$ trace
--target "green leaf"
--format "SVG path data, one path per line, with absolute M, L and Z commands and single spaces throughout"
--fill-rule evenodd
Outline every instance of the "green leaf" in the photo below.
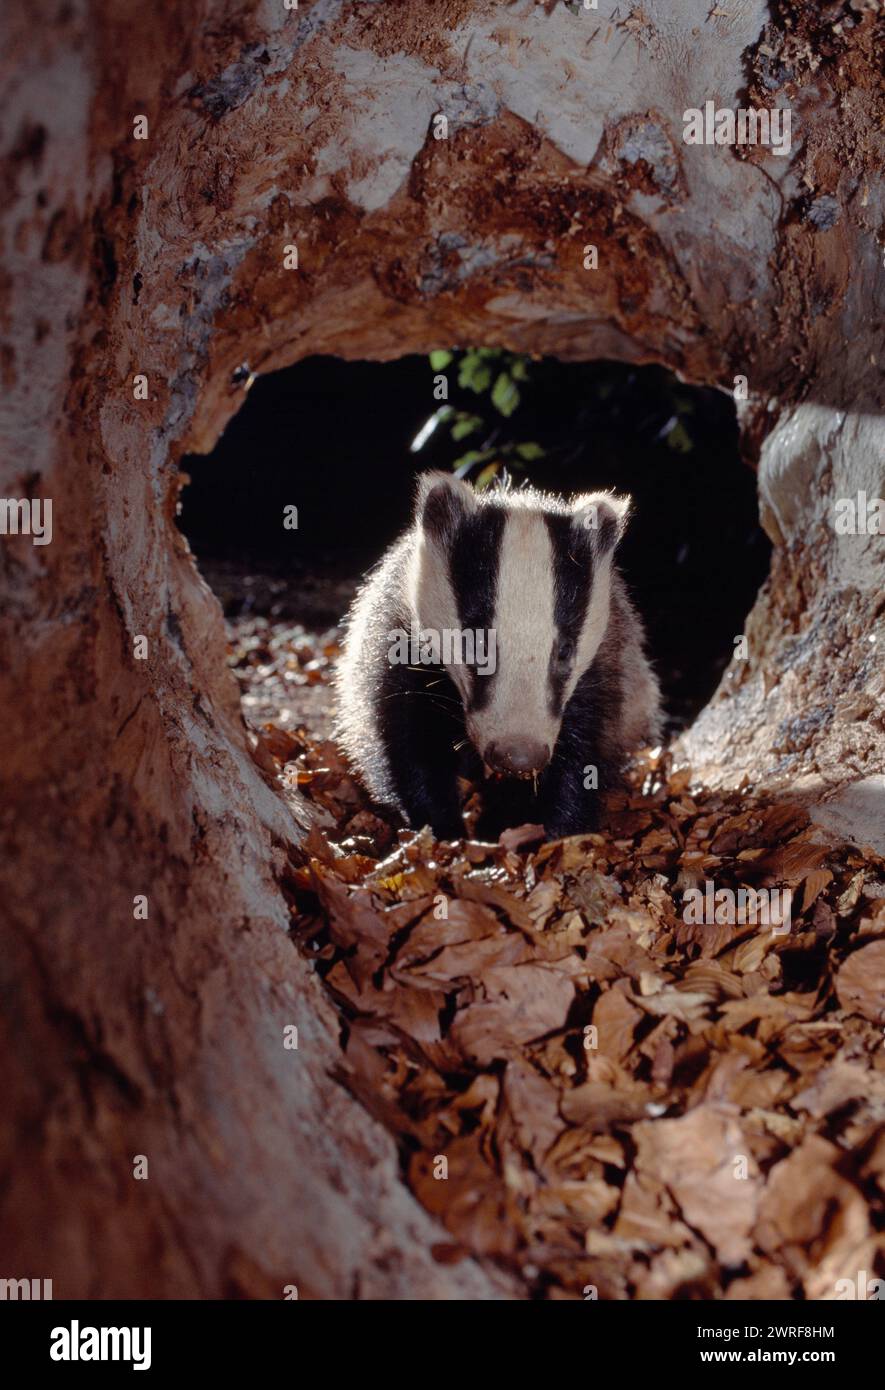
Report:
M 526 358 L 517 356 L 512 358 L 509 367 L 510 375 L 517 381 L 526 381 L 528 378 L 528 364 Z
M 491 384 L 492 378 L 491 368 L 475 353 L 468 353 L 462 360 L 460 364 L 458 382 L 459 386 L 465 389 L 469 389 L 479 394 L 487 390 Z
M 434 350 L 429 355 L 430 365 L 434 371 L 442 371 L 453 359 L 453 353 L 448 350 Z
M 450 431 L 452 439 L 457 442 L 465 438 L 480 428 L 483 423 L 481 417 L 460 412 Z
M 491 395 L 492 403 L 500 413 L 506 417 L 511 416 L 519 404 L 520 398 L 519 390 L 510 376 L 505 372 L 501 372 L 496 379 Z
M 546 451 L 544 448 L 535 442 L 524 442 L 516 445 L 516 453 L 520 459 L 527 461 L 533 461 L 545 457 Z

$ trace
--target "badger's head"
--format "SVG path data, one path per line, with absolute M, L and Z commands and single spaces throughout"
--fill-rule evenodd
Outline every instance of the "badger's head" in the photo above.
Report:
M 609 622 L 612 556 L 626 523 L 630 500 L 607 493 L 583 494 L 568 502 L 528 489 L 495 489 L 482 494 L 450 475 L 434 472 L 420 476 L 416 503 L 414 552 L 409 578 L 411 607 L 420 629 L 440 635 L 442 661 L 461 695 L 469 737 L 487 767 L 510 776 L 533 777 L 548 764 L 557 741 L 564 709 L 578 681 L 596 656 Z M 460 634 L 460 639 L 447 642 L 445 634 Z

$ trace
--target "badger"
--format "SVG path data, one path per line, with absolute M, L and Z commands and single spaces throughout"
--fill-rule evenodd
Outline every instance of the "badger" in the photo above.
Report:
M 336 685 L 337 738 L 376 802 L 394 807 L 414 829 L 429 825 L 438 840 L 465 836 L 458 778 L 481 779 L 485 811 L 476 834 L 494 840 L 505 827 L 534 822 L 553 838 L 592 831 L 599 823 L 600 795 L 616 784 L 629 753 L 660 738 L 660 690 L 644 649 L 644 631 L 613 558 L 627 521 L 631 499 L 604 492 L 586 493 L 567 501 L 527 486 L 500 485 L 480 492 L 453 475 L 432 471 L 419 475 L 412 525 L 388 550 L 357 593 L 346 621 Z

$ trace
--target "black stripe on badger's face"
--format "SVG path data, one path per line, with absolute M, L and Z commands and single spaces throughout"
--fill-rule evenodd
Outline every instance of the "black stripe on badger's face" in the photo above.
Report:
M 564 706 L 565 691 L 577 657 L 593 581 L 593 548 L 589 532 L 574 523 L 573 516 L 547 513 L 545 519 L 551 541 L 553 560 L 554 618 L 556 631 L 550 654 L 549 674 L 551 710 L 554 715 L 561 716 Z
M 421 477 L 417 505 L 418 539 L 410 581 L 412 605 L 422 627 L 443 635 L 454 631 L 469 639 L 462 651 L 473 660 L 464 660 L 447 668 L 458 689 L 465 709 L 480 708 L 488 701 L 496 667 L 494 620 L 500 545 L 506 519 L 502 510 L 479 505 L 472 488 L 450 475 L 434 473 Z
M 464 518 L 457 531 L 449 556 L 449 567 L 460 624 L 464 631 L 483 634 L 485 649 L 489 650 L 490 635 L 494 630 L 500 550 L 506 517 L 502 509 L 486 507 Z M 475 664 L 470 668 L 472 684 L 469 700 L 466 704 L 467 710 L 479 710 L 486 706 L 491 696 L 497 665 L 496 659 L 493 668 L 480 675 Z

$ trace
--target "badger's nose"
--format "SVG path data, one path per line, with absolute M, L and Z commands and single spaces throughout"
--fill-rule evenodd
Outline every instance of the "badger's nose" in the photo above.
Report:
M 541 771 L 549 761 L 550 753 L 547 745 L 528 738 L 513 738 L 495 742 L 491 742 L 485 749 L 484 760 L 493 770 L 509 775 L 528 777 Z

